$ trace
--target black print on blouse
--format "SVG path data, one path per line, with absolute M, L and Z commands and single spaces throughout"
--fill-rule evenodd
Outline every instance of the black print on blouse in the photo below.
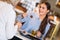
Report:
M 25 22 L 22 22 L 22 24 L 23 26 Z
M 33 18 L 32 14 L 30 17 L 31 18 Z

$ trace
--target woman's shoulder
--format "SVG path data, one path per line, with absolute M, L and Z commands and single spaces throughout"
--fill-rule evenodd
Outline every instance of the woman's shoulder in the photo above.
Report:
M 1 6 L 4 7 L 2 6 L 7 7 L 9 8 L 10 7 L 14 7 L 12 5 L 6 2 L 0 1 L 0 8 Z

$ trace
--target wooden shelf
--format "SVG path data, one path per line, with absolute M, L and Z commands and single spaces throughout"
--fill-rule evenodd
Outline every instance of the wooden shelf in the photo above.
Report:
M 21 6 L 16 6 L 16 8 L 24 12 L 28 11 L 27 10 L 27 9 Z

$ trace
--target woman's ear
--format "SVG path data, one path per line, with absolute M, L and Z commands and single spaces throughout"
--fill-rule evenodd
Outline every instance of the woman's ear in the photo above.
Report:
M 47 14 L 49 11 L 51 10 L 47 10 Z

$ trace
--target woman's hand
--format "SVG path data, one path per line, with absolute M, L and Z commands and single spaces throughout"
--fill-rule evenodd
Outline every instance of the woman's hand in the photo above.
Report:
M 41 32 L 39 31 L 38 30 L 36 35 L 39 39 L 41 36 Z
M 48 16 L 49 21 L 50 20 L 54 20 L 54 16 Z
M 45 40 L 49 40 L 51 39 L 47 37 L 46 39 L 45 37 Z
M 27 13 L 23 13 L 23 17 L 26 17 L 27 15 Z
M 21 22 L 17 22 L 16 25 L 18 25 L 18 29 L 20 29 L 22 27 L 22 23 Z

